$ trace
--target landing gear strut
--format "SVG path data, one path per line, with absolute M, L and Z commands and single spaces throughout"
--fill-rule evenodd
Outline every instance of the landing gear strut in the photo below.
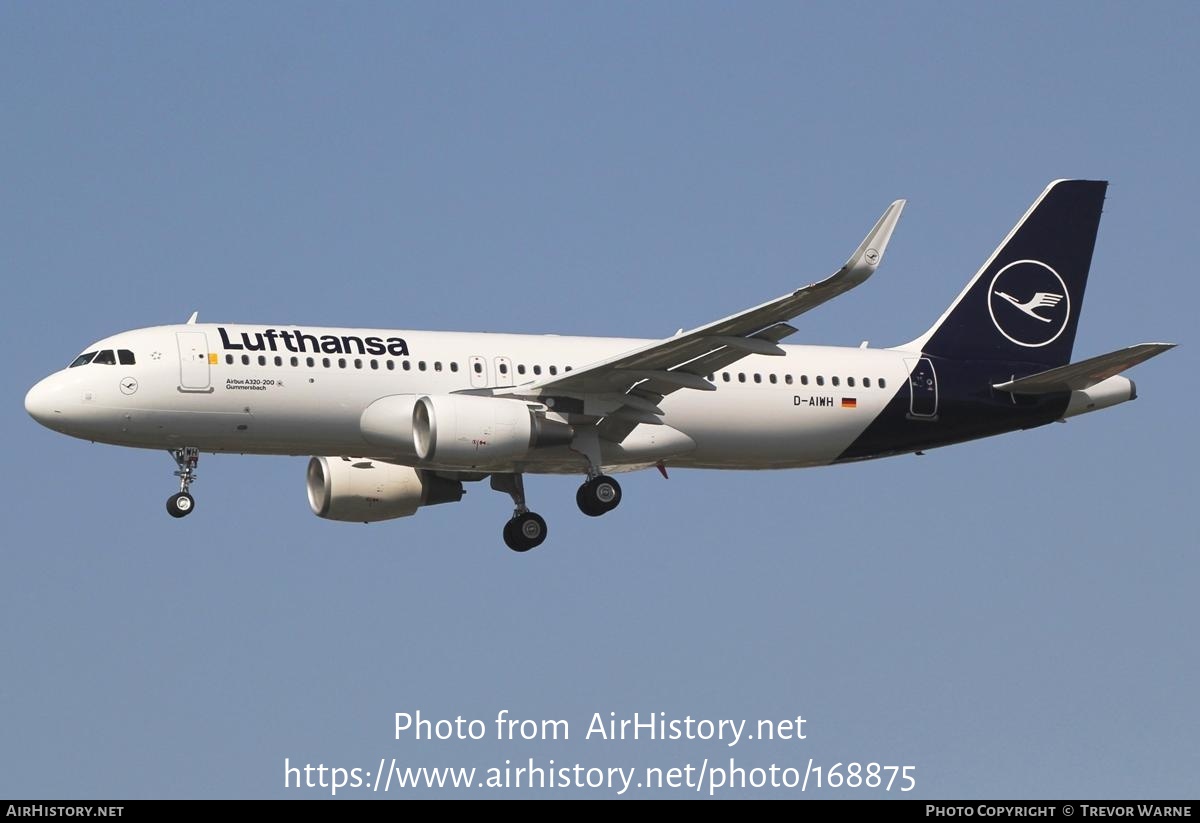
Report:
M 509 494 L 514 503 L 514 512 L 512 518 L 503 527 L 503 538 L 508 547 L 517 552 L 525 552 L 540 545 L 545 539 L 547 532 L 546 522 L 541 516 L 528 510 L 525 504 L 522 473 L 512 474 L 493 474 L 490 480 L 492 489 Z
M 194 498 L 189 494 L 190 486 L 196 479 L 196 468 L 199 457 L 199 449 L 194 447 L 184 447 L 170 452 L 178 467 L 174 475 L 180 478 L 180 491 L 168 498 L 166 505 L 167 511 L 172 517 L 181 518 L 190 513 L 194 508 Z

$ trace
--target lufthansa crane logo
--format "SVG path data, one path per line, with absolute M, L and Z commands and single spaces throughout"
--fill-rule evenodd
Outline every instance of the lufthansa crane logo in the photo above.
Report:
M 1002 268 L 994 277 L 989 288 L 989 312 L 996 328 L 1005 338 L 1019 346 L 1033 348 L 1045 346 L 1057 339 L 1066 327 L 1070 316 L 1070 295 L 1062 278 L 1054 269 L 1042 262 L 1033 260 L 1018 260 Z

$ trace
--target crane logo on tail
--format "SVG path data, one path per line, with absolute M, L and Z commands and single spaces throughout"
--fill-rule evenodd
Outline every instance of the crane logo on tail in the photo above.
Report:
M 1045 346 L 1057 339 L 1065 328 L 1070 316 L 1070 297 L 1064 281 L 1054 269 L 1042 262 L 1033 260 L 1019 260 L 1004 266 L 993 278 L 989 291 L 989 311 L 995 327 L 1008 340 L 1020 346 L 1034 348 Z
M 1006 299 L 1019 309 L 1040 322 L 1049 323 L 1052 318 L 1039 316 L 1034 310 L 1044 307 L 1054 307 L 1063 299 L 1063 295 L 1040 292 L 1036 293 L 1027 303 L 1023 303 L 1005 292 L 996 291 L 996 296 Z

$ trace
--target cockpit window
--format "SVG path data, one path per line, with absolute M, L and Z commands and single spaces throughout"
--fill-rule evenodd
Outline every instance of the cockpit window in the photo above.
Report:
M 113 350 L 101 350 L 92 361 L 93 364 L 112 365 L 117 364 Z
M 135 365 L 135 358 L 133 352 L 129 350 L 118 350 L 119 363 L 123 365 Z
M 96 357 L 96 352 L 85 352 L 78 357 L 70 364 L 69 368 L 72 368 L 85 365 L 91 362 Z

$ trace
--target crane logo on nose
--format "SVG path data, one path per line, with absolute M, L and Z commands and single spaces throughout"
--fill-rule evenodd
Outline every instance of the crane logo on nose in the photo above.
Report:
M 138 390 L 138 382 L 133 377 L 125 377 L 120 382 L 120 388 L 122 393 L 126 395 L 133 395 Z

